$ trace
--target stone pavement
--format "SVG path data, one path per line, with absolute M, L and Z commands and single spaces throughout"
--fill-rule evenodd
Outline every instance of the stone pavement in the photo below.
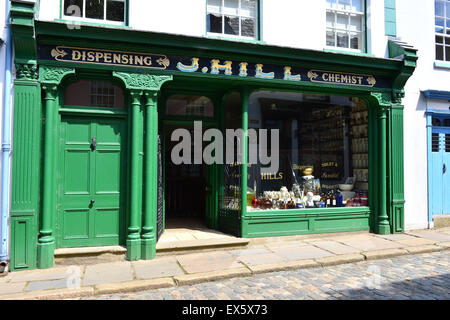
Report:
M 310 235 L 251 239 L 248 247 L 237 249 L 224 249 L 184 254 L 177 253 L 158 257 L 152 260 L 131 262 L 127 261 L 113 261 L 106 263 L 55 267 L 50 269 L 14 272 L 0 278 L 0 299 L 53 299 L 130 292 L 169 287 L 177 292 L 181 286 L 238 277 L 247 277 L 261 273 L 313 268 L 315 274 L 320 269 L 325 278 L 332 277 L 333 273 L 325 276 L 322 267 L 359 262 L 400 256 L 411 257 L 405 255 L 446 251 L 450 246 L 450 227 L 436 230 L 422 230 L 392 235 L 378 235 L 362 232 L 338 234 Z M 349 278 L 357 281 L 358 276 L 353 276 Z M 429 266 L 424 266 L 426 272 Z
M 450 300 L 450 251 L 441 252 L 416 255 L 410 255 L 374 261 L 368 261 L 321 268 L 303 269 L 254 275 L 250 277 L 203 283 L 194 285 L 143 291 L 136 293 L 124 293 L 84 298 L 79 299 L 118 300 L 182 300 L 186 299 L 203 300 L 265 300 L 269 299 L 298 300 L 403 300 L 409 299 L 432 300 Z

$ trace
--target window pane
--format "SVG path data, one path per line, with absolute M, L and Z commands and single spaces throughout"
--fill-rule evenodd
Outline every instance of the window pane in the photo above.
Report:
M 361 49 L 362 47 L 361 34 L 357 33 L 359 34 L 350 34 L 350 48 L 353 49 Z
M 449 18 L 450 18 L 450 2 L 447 2 L 446 7 L 446 17 Z
M 437 133 L 432 133 L 432 152 L 439 152 L 439 134 Z
M 443 37 L 441 36 L 436 36 L 435 39 L 436 39 L 436 43 L 442 44 L 443 42 Z
M 361 17 L 359 16 L 351 16 L 350 19 L 350 25 L 349 29 L 352 31 L 362 31 L 362 24 Z
M 331 30 L 327 30 L 326 35 L 326 45 L 329 46 L 334 46 L 336 45 L 335 40 L 335 32 Z
M 362 0 L 352 0 L 352 10 L 358 12 L 363 12 L 362 7 Z
M 439 1 L 435 1 L 435 15 L 438 16 L 442 16 L 440 17 L 444 16 L 444 5 L 443 3 Z
M 334 28 L 335 24 L 335 14 L 330 12 L 327 12 L 326 17 L 326 26 L 332 28 Z
M 338 32 L 337 35 L 337 47 L 349 48 L 348 47 L 348 42 L 349 38 L 347 33 L 342 33 Z
M 207 9 L 208 13 L 219 13 L 221 12 L 222 0 L 208 0 L 208 2 Z
M 166 114 L 169 115 L 181 116 L 188 115 L 193 115 L 205 117 L 214 117 L 214 106 L 211 100 L 204 96 L 178 95 L 173 95 L 167 100 L 166 109 Z
M 235 35 L 239 35 L 239 18 L 237 17 L 233 17 L 225 16 L 225 21 L 224 28 L 225 34 Z
M 64 95 L 64 105 L 71 106 L 99 107 L 120 108 L 124 108 L 124 96 L 121 88 L 110 82 L 104 81 L 99 81 L 81 80 L 67 86 Z
M 239 4 L 239 0 L 224 0 L 224 4 L 223 13 L 234 15 L 238 15 Z
M 65 0 L 64 3 L 64 14 L 69 16 L 82 17 L 83 11 L 83 0 Z
M 339 2 L 338 9 L 345 10 L 349 10 L 351 9 L 350 0 L 339 0 Z
M 124 11 L 125 13 L 124 6 L 124 1 L 122 0 L 108 0 L 107 3 L 107 20 L 116 21 L 125 21 L 124 16 Z
M 443 53 L 443 48 L 445 47 L 437 45 L 436 46 L 436 59 L 439 60 L 444 60 Z
M 337 14 L 337 21 L 336 28 L 345 30 L 347 28 L 348 20 L 348 15 L 342 14 Z
M 104 0 L 86 0 L 86 16 L 87 18 L 100 19 L 104 19 Z
M 450 37 L 446 37 L 445 39 L 445 43 L 446 45 L 450 45 Z
M 244 36 L 248 37 L 252 37 L 254 38 L 256 36 L 255 31 L 255 20 L 253 19 L 246 18 L 242 18 L 241 23 L 242 23 L 241 28 L 241 35 Z
M 256 0 L 241 0 L 241 10 L 240 15 L 243 16 L 256 18 Z
M 438 33 L 443 33 L 444 27 L 444 19 L 442 18 L 436 18 L 435 21 L 435 31 Z
M 332 8 L 336 8 L 336 4 L 337 0 L 327 0 L 327 7 Z
M 222 16 L 213 14 L 208 14 L 208 30 L 206 31 L 213 33 L 222 33 Z
M 445 49 L 445 57 L 446 59 L 444 60 L 449 61 L 450 61 L 450 46 L 446 46 Z

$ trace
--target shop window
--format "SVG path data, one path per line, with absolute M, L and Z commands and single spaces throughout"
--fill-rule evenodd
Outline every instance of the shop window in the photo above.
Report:
M 98 22 L 101 21 L 108 24 L 125 24 L 125 11 L 126 9 L 125 0 L 64 0 L 63 13 L 64 16 L 72 20 L 78 20 Z
M 364 51 L 365 31 L 365 9 L 363 0 L 327 0 L 326 23 L 327 28 L 326 33 L 326 45 L 330 47 L 336 47 L 360 51 Z
M 445 150 L 446 152 L 450 152 L 450 134 L 445 134 Z
M 173 95 L 167 100 L 166 109 L 166 114 L 173 116 L 181 116 L 204 117 L 209 118 L 214 117 L 214 106 L 211 100 L 204 96 L 180 95 Z
M 283 209 L 358 206 L 368 206 L 369 149 L 368 126 L 368 110 L 364 101 L 358 98 L 263 91 L 252 94 L 249 100 L 249 133 L 253 128 L 258 138 L 256 142 L 249 139 L 249 156 L 247 202 L 248 211 L 273 210 Z M 276 152 L 277 148 L 272 148 L 271 132 L 278 129 L 279 143 L 278 153 L 272 154 L 272 160 L 277 159 L 278 167 L 274 169 L 271 164 L 263 165 L 260 157 L 262 144 L 259 133 L 263 129 L 268 129 L 267 148 L 263 153 L 267 155 L 271 152 Z M 252 161 L 252 153 L 258 149 L 258 159 Z
M 213 35 L 219 34 L 233 37 L 237 37 L 253 39 L 257 39 L 258 17 L 258 0 L 207 0 L 207 33 Z
M 73 106 L 117 108 L 124 108 L 124 98 L 122 89 L 110 82 L 106 81 L 80 80 L 80 81 L 70 84 L 66 89 L 64 97 L 64 105 Z
M 435 0 L 435 42 L 436 56 L 436 60 L 446 61 L 450 61 L 450 0 Z
M 448 119 L 444 119 L 443 122 L 443 126 L 446 127 L 450 127 L 450 118 Z
M 223 166 L 223 190 L 221 193 L 221 197 L 219 201 L 220 208 L 224 208 L 228 209 L 237 210 L 241 210 L 241 185 L 242 159 L 240 150 L 241 144 L 239 137 L 236 137 L 233 144 L 234 148 L 233 152 L 234 160 L 226 162 Z M 242 122 L 242 117 L 241 98 L 239 93 L 233 93 L 227 96 L 224 106 L 225 113 L 224 116 L 224 124 L 226 129 L 232 129 L 236 130 L 241 128 Z
M 438 118 L 432 118 L 432 126 L 441 126 L 441 120 Z
M 439 152 L 439 134 L 437 133 L 432 133 L 432 152 Z

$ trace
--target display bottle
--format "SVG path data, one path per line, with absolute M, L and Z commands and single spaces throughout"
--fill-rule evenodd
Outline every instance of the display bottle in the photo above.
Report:
M 343 197 L 340 191 L 337 192 L 336 201 L 336 206 L 339 207 L 343 207 Z

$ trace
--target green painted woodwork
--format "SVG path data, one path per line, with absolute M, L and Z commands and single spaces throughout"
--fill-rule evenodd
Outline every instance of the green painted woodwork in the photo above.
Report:
M 14 82 L 14 102 L 15 100 L 13 127 L 13 149 L 12 166 L 11 207 L 10 211 L 11 223 L 11 244 L 10 267 L 12 271 L 16 270 L 36 268 L 36 258 L 38 227 L 38 221 L 40 209 L 39 203 L 40 193 L 40 181 L 41 123 L 40 84 L 36 81 L 16 80 Z
M 36 64 L 36 55 L 37 57 L 36 46 L 34 12 L 34 3 L 19 2 L 11 1 L 11 5 L 10 14 L 11 18 L 10 23 L 13 36 L 14 50 L 15 62 L 25 64 Z
M 247 186 L 248 152 L 248 104 L 250 92 L 245 86 L 241 92 L 241 97 L 242 123 L 241 127 L 243 135 L 242 140 L 242 154 L 241 177 L 241 188 L 240 192 L 241 200 L 241 214 L 243 219 L 245 219 L 247 212 Z M 241 234 L 246 236 L 247 232 L 244 222 L 241 227 Z
M 145 151 L 144 155 L 145 165 L 145 179 L 144 188 L 145 208 L 142 231 L 142 247 L 141 258 L 145 260 L 154 258 L 156 255 L 156 231 L 157 215 L 157 188 L 156 188 L 158 180 L 157 171 L 157 162 L 156 162 L 158 150 L 158 122 L 157 99 L 157 91 L 146 91 L 144 94 L 146 100 L 145 107 L 146 112 L 145 125 Z
M 59 171 L 59 183 L 57 247 L 97 246 L 106 245 L 119 245 L 120 227 L 123 223 L 124 209 L 124 195 L 126 172 L 126 131 L 127 127 L 126 120 L 118 118 L 79 117 L 63 116 L 60 124 Z M 91 148 L 94 137 L 97 141 L 95 150 Z

